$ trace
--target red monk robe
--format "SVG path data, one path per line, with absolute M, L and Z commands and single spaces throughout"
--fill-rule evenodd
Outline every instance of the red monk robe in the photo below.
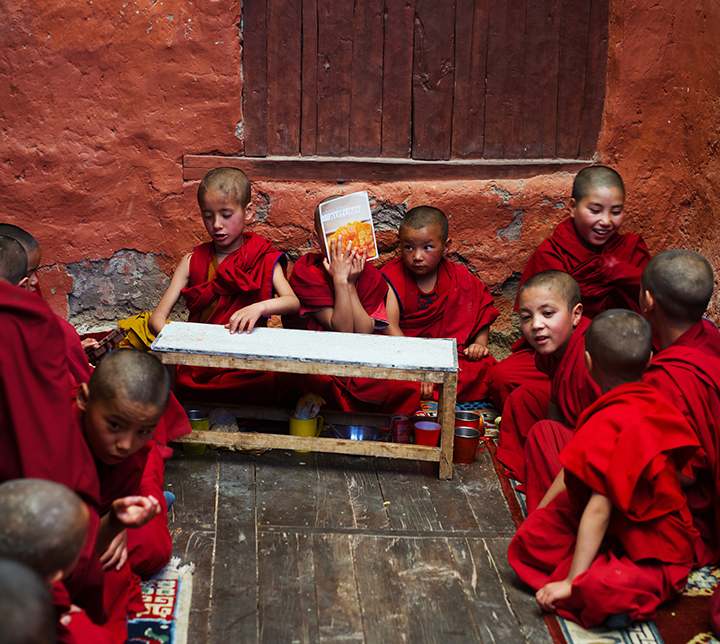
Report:
M 401 307 L 400 328 L 407 337 L 453 338 L 457 340 L 459 370 L 458 375 L 458 402 L 484 400 L 488 395 L 488 389 L 485 381 L 488 370 L 497 362 L 490 355 L 477 361 L 469 361 L 462 352 L 467 344 L 471 342 L 483 326 L 490 325 L 500 314 L 494 307 L 492 297 L 487 287 L 464 267 L 443 258 L 438 267 L 437 288 L 438 299 L 423 310 L 418 310 L 418 297 L 420 293 L 413 273 L 407 269 L 400 257 L 389 262 L 383 267 L 382 272 L 394 290 Z
M 559 270 L 569 273 L 579 284 L 583 306 L 583 314 L 591 319 L 604 310 L 623 307 L 640 313 L 638 303 L 641 272 L 651 257 L 644 241 L 639 235 L 631 233 L 615 234 L 604 246 L 588 249 L 575 230 L 572 218 L 568 218 L 557 226 L 552 236 L 541 243 L 526 265 L 521 278 L 520 286 L 533 275 L 545 270 Z M 496 409 L 501 411 L 510 392 L 523 383 L 541 384 L 544 379 L 537 371 L 532 360 L 533 351 L 522 339 L 512 347 L 516 351 L 492 369 L 488 377 L 488 383 Z M 517 299 L 514 307 L 517 312 Z
M 153 496 L 159 501 L 161 512 L 141 528 L 127 530 L 127 546 L 130 566 L 133 572 L 140 577 L 148 577 L 158 572 L 169 562 L 172 552 L 172 543 L 167 524 L 167 502 L 163 494 L 163 484 L 164 462 L 159 445 L 152 440 L 141 449 L 116 465 L 111 466 L 94 459 L 100 483 L 100 517 L 109 512 L 112 501 L 129 496 Z M 74 403 L 73 408 L 75 422 L 82 428 L 83 413 Z
M 189 310 L 189 321 L 223 325 L 228 323 L 233 313 L 253 303 L 269 299 L 273 297 L 272 278 L 277 261 L 285 261 L 283 253 L 273 249 L 269 242 L 254 233 L 245 232 L 243 245 L 215 267 L 214 243 L 209 242 L 196 248 L 190 261 L 189 286 L 181 291 Z M 275 383 L 274 374 L 266 372 L 180 366 L 177 373 L 177 393 L 180 398 L 213 401 L 228 401 L 239 402 L 238 397 L 253 404 L 275 404 Z M 266 326 L 267 320 L 260 317 L 255 326 Z
M 306 375 L 299 377 L 292 374 L 276 374 L 276 379 L 286 384 L 284 388 L 294 387 L 304 393 L 313 392 L 322 396 L 329 407 L 358 412 L 378 412 L 379 405 L 389 413 L 411 415 L 420 408 L 419 383 L 370 379 Z M 289 316 L 282 318 L 291 326 L 321 331 L 325 329 L 314 316 L 315 312 L 335 306 L 335 294 L 332 279 L 323 266 L 323 256 L 318 253 L 309 253 L 297 259 L 289 280 L 291 288 L 301 302 L 298 316 Z M 375 322 L 376 330 L 387 326 L 385 303 L 388 286 L 381 273 L 374 265 L 366 263 L 363 272 L 358 279 L 355 286 L 358 297 L 365 311 Z
M 693 470 L 694 484 L 684 489 L 694 524 L 700 533 L 695 552 L 697 567 L 720 561 L 720 545 L 718 541 L 720 525 L 720 361 L 696 349 L 673 344 L 655 357 L 642 380 L 654 386 L 676 407 L 681 411 L 690 425 L 694 429 L 701 446 L 690 461 Z
M 127 619 L 129 614 L 142 612 L 145 608 L 137 578 L 127 565 L 119 571 L 106 572 L 103 597 L 103 601 L 109 609 L 104 624 L 100 626 L 92 621 L 84 610 L 72 613 L 70 623 L 66 626 L 57 622 L 57 644 L 125 644 L 128 639 Z M 54 603 L 58 616 L 69 611 L 71 602 L 63 582 L 57 582 L 52 589 Z
M 538 424 L 556 426 L 570 437 L 581 413 L 600 396 L 600 389 L 587 372 L 584 360 L 585 344 L 585 333 L 591 321 L 583 316 L 574 331 L 562 357 L 535 355 L 535 362 L 539 371 L 547 375 L 551 382 L 551 395 L 541 388 L 524 386 L 518 388 L 508 398 L 502 418 L 497 455 L 499 460 L 507 469 L 508 476 L 523 483 L 528 482 L 527 491 L 530 497 L 530 468 L 536 466 L 545 455 L 538 451 L 529 452 L 528 435 Z M 565 424 L 546 420 L 548 404 L 551 398 L 565 419 Z M 555 475 L 560 469 L 558 458 L 559 450 L 555 456 L 557 464 Z
M 578 622 L 587 628 L 600 624 L 610 615 L 626 613 L 634 620 L 651 619 L 658 606 L 684 588 L 694 558 L 694 542 L 697 537 L 676 470 L 685 466 L 698 446 L 697 438 L 682 416 L 655 388 L 643 383 L 630 383 L 616 388 L 601 397 L 580 416 L 577 433 L 561 455 L 567 488 L 547 506 L 532 513 L 519 528 L 509 547 L 508 560 L 522 580 L 535 589 L 566 578 L 572 562 L 580 517 L 593 490 L 609 498 L 614 507 L 602 545 L 589 569 L 574 579 L 570 598 L 556 602 L 558 615 Z
M 88 537 L 77 566 L 66 583 L 73 601 L 87 610 L 95 621 L 100 622 L 103 616 L 102 595 L 102 567 L 94 549 L 98 527 L 99 485 L 93 459 L 82 434 L 74 424 L 69 403 L 70 381 L 63 331 L 56 316 L 42 299 L 19 288 L 0 282 L 0 327 L 3 341 L 0 347 L 0 482 L 18 478 L 39 478 L 59 482 L 76 492 L 88 506 L 90 519 Z

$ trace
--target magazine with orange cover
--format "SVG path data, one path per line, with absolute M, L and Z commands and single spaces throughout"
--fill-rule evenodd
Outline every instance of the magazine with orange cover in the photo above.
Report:
M 342 237 L 342 246 L 346 247 L 348 242 L 353 242 L 353 248 L 357 248 L 360 254 L 365 249 L 367 253 L 366 258 L 370 260 L 378 258 L 378 253 L 373 222 L 367 191 L 362 191 L 327 201 L 319 205 L 320 218 L 327 255 L 329 256 L 330 241 Z

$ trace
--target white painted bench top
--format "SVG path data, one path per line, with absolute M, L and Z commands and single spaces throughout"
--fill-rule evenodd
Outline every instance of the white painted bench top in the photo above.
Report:
M 433 339 L 325 332 L 272 328 L 255 328 L 252 333 L 232 334 L 221 325 L 178 322 L 170 322 L 163 329 L 152 344 L 152 350 L 159 353 L 183 353 L 240 358 L 255 358 L 317 363 L 353 365 L 394 369 L 445 372 L 458 371 L 456 339 Z

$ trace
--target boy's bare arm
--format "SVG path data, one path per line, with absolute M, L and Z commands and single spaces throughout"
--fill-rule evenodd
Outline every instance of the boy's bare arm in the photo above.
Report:
M 392 287 L 389 287 L 386 299 L 386 312 L 388 320 L 388 325 L 383 332 L 387 335 L 396 336 L 404 336 L 404 334 L 400 328 L 399 324 L 400 318 L 400 305 L 397 297 Z
M 131 496 L 113 500 L 110 510 L 101 517 L 95 545 L 95 550 L 99 555 L 103 554 L 119 534 L 127 528 L 139 528 L 146 524 L 160 512 L 160 503 L 152 496 Z
M 191 252 L 183 257 L 174 273 L 169 286 L 148 321 L 148 326 L 151 332 L 156 335 L 160 332 L 165 325 L 168 317 L 181 296 L 182 290 L 187 287 L 189 280 Z
M 489 336 L 489 331 L 490 325 L 484 325 L 473 339 L 471 343 L 466 346 L 463 352 L 468 359 L 472 361 L 476 361 L 486 357 L 490 353 L 487 347 Z
M 586 506 L 580 521 L 574 555 L 568 575 L 564 580 L 547 584 L 536 593 L 536 598 L 542 609 L 554 612 L 556 601 L 570 597 L 572 590 L 572 583 L 577 576 L 589 569 L 596 557 L 608 526 L 613 506 L 609 498 L 593 490 L 592 495 Z
M 564 468 L 561 469 L 543 498 L 538 505 L 538 509 L 546 506 L 559 494 L 566 489 L 564 477 L 565 472 Z
M 299 309 L 300 303 L 285 277 L 281 266 L 278 262 L 273 269 L 273 289 L 277 296 L 273 298 L 254 303 L 235 312 L 225 326 L 231 333 L 247 331 L 251 332 L 260 316 L 280 315 L 296 313 Z

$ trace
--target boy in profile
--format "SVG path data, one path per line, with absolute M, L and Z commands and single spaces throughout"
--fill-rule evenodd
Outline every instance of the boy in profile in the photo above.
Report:
M 0 280 L 10 285 L 23 287 L 28 280 L 26 276 L 27 266 L 27 256 L 25 251 L 21 244 L 14 239 L 6 236 L 0 235 Z
M 577 622 L 587 628 L 606 622 L 609 628 L 625 627 L 631 620 L 652 619 L 658 606 L 684 588 L 693 563 L 696 534 L 681 486 L 679 473 L 698 447 L 697 437 L 683 417 L 655 388 L 640 381 L 651 354 L 652 328 L 639 314 L 625 310 L 609 310 L 597 316 L 586 333 L 586 368 L 604 394 L 579 417 L 577 432 L 561 454 L 565 489 L 550 490 L 540 507 L 528 516 L 510 543 L 508 560 L 523 581 L 538 591 L 535 597 L 542 608 Z
M 585 344 L 584 335 L 591 321 L 582 316 L 583 310 L 578 283 L 565 272 L 551 270 L 538 273 L 524 283 L 518 295 L 520 321 L 524 337 L 535 351 L 535 363 L 540 372 L 547 375 L 551 383 L 551 396 L 538 396 L 535 388 L 523 386 L 512 392 L 507 401 L 499 435 L 498 459 L 508 470 L 508 476 L 526 484 L 528 511 L 532 510 L 542 498 L 560 468 L 558 456 L 562 449 L 543 444 L 543 449 L 537 449 L 531 437 L 538 431 L 552 431 L 563 445 L 571 438 L 578 416 L 600 396 L 600 390 L 587 373 L 584 360 Z M 555 467 L 546 488 L 539 492 L 535 474 Z
M 682 413 L 695 432 L 701 446 L 690 461 L 693 471 L 691 479 L 685 481 L 684 491 L 694 524 L 700 533 L 695 552 L 697 567 L 720 561 L 720 453 L 720 344 L 720 331 L 702 317 L 714 290 L 713 270 L 706 259 L 697 253 L 686 250 L 668 250 L 659 254 L 650 261 L 643 272 L 640 305 L 644 316 L 661 342 L 662 350 L 657 353 L 643 376 L 643 381 L 654 386 Z
M 520 287 L 533 275 L 544 270 L 559 270 L 569 273 L 579 284 L 585 316 L 592 320 L 601 311 L 613 308 L 625 308 L 640 312 L 637 303 L 642 269 L 649 260 L 649 252 L 643 239 L 638 234 L 618 232 L 624 220 L 625 187 L 621 176 L 614 170 L 605 166 L 598 165 L 585 168 L 577 174 L 573 182 L 570 217 L 559 224 L 550 238 L 543 240 L 524 267 Z M 510 392 L 519 385 L 529 383 L 541 390 L 549 391 L 549 381 L 534 367 L 532 350 L 522 339 L 512 347 L 514 352 L 491 370 L 488 381 L 495 407 L 501 411 Z
M 459 356 L 458 401 L 473 401 L 487 398 L 488 391 L 485 379 L 489 369 L 495 362 L 487 347 L 490 324 L 500 315 L 495 308 L 488 288 L 466 268 L 449 261 L 444 256 L 451 248 L 448 219 L 442 211 L 429 205 L 412 208 L 405 216 L 398 231 L 400 244 L 401 257 L 387 263 L 381 271 L 390 285 L 386 305 L 389 323 L 386 333 L 390 335 L 405 335 L 413 337 L 456 338 Z M 421 397 L 428 400 L 433 394 L 433 384 L 421 383 Z
M 221 167 L 207 173 L 200 184 L 197 197 L 203 223 L 212 240 L 197 247 L 180 261 L 169 286 L 147 323 L 152 334 L 157 335 L 166 323 L 168 316 L 181 296 L 185 299 L 189 312 L 189 321 L 224 325 L 232 333 L 252 330 L 256 325 L 266 326 L 268 316 L 293 314 L 299 310 L 299 302 L 289 285 L 283 272 L 285 261 L 283 253 L 273 249 L 270 243 L 258 235 L 244 229 L 254 218 L 254 206 L 251 202 L 251 184 L 240 169 Z M 216 400 L 239 395 L 256 403 L 269 397 L 274 402 L 274 378 L 272 373 L 180 366 L 177 379 L 178 391 L 186 390 L 192 397 Z
M 88 537 L 90 511 L 78 496 L 62 484 L 40 479 L 19 479 L 5 482 L 0 487 L 0 556 L 22 563 L 35 572 L 51 590 L 57 614 L 52 624 L 60 642 L 65 643 L 124 644 L 127 638 L 127 617 L 130 610 L 142 610 L 138 587 L 127 570 L 127 575 L 116 574 L 104 588 L 106 621 L 101 625 L 92 621 L 84 611 L 71 604 L 64 582 L 75 567 Z M 147 517 L 144 508 L 131 498 L 117 513 L 117 518 L 127 525 L 140 523 Z
M 388 290 L 387 283 L 378 269 L 366 261 L 365 251 L 361 254 L 349 243 L 343 248 L 344 242 L 342 238 L 330 240 L 329 254 L 326 250 L 318 205 L 314 215 L 315 240 L 320 247 L 321 253 L 306 253 L 295 262 L 289 283 L 300 302 L 299 316 L 283 319 L 284 325 L 316 330 L 369 334 L 384 330 L 388 325 L 385 303 Z M 420 407 L 419 390 L 417 384 L 398 381 L 382 381 L 366 378 L 347 378 L 304 375 L 300 378 L 277 374 L 278 380 L 291 382 L 294 388 L 300 387 L 303 393 L 312 392 L 320 394 L 331 407 L 338 407 L 346 411 L 378 411 L 380 406 L 391 413 L 413 414 Z M 337 198 L 333 195 L 321 203 Z

